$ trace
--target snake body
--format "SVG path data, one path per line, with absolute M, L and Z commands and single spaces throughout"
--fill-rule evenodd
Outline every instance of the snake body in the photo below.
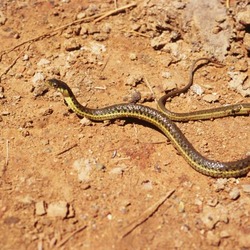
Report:
M 178 95 L 181 93 L 185 93 L 190 87 L 193 83 L 194 73 L 201 65 L 197 65 L 198 62 L 203 61 L 202 65 L 211 62 L 217 65 L 221 66 L 221 63 L 215 62 L 211 59 L 207 58 L 200 58 L 193 62 L 191 66 L 189 74 L 189 80 L 187 85 L 180 89 L 176 89 L 162 96 L 158 101 L 158 109 L 166 115 L 170 119 L 174 121 L 180 121 L 201 120 L 212 119 L 224 117 L 228 116 L 249 115 L 250 113 L 250 103 L 243 103 L 228 105 L 220 107 L 191 112 L 185 113 L 181 113 L 173 112 L 167 109 L 166 109 L 165 105 L 168 99 Z
M 137 104 L 119 104 L 106 107 L 105 108 L 95 109 L 88 108 L 83 106 L 78 102 L 69 86 L 65 82 L 55 79 L 51 79 L 47 81 L 50 86 L 61 92 L 68 106 L 79 116 L 88 118 L 95 121 L 99 121 L 123 118 L 136 118 L 152 124 L 162 131 L 191 166 L 199 172 L 205 175 L 213 177 L 238 177 L 246 175 L 250 170 L 250 156 L 247 157 L 241 160 L 229 162 L 220 162 L 207 159 L 200 154 L 190 143 L 175 123 L 168 118 L 165 114 L 155 109 L 145 106 Z

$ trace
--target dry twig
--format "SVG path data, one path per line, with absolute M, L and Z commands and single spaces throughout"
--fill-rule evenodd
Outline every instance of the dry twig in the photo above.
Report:
M 26 47 L 28 48 L 26 48 L 19 53 L 18 55 L 13 61 L 5 70 L 0 76 L 0 81 L 1 83 L 2 76 L 8 73 L 11 68 L 15 65 L 17 61 L 26 50 L 29 49 L 30 44 Z
M 157 105 L 156 97 L 155 99 L 155 94 L 152 87 L 151 86 L 149 82 L 145 76 L 144 78 L 145 82 L 150 91 L 153 96 L 154 100 L 156 103 Z
M 87 228 L 87 225 L 85 225 L 79 228 L 73 232 L 67 237 L 59 242 L 57 246 L 57 248 L 59 248 L 63 246 L 67 242 L 74 236 L 78 233 L 82 231 Z
M 151 36 L 146 34 L 144 34 L 140 32 L 132 30 L 124 30 L 126 29 L 122 30 L 125 32 L 134 34 L 140 36 L 147 38 L 151 38 Z
M 79 145 L 76 143 L 75 144 L 64 150 L 56 154 L 58 156 L 59 156 L 67 152 L 77 146 Z
M 134 2 L 134 3 L 129 4 L 119 8 L 109 11 L 104 14 L 98 18 L 94 20 L 94 24 L 105 18 L 114 14 L 120 13 L 122 11 L 129 8 L 137 6 L 137 3 Z
M 3 51 L 0 56 L 0 62 L 1 60 L 3 55 L 9 53 L 25 44 L 34 42 L 42 39 L 46 37 L 50 37 L 56 35 L 57 33 L 58 32 L 67 28 L 73 25 L 79 24 L 83 22 L 91 21 L 95 18 L 94 23 L 95 23 L 101 20 L 106 17 L 111 15 L 116 14 L 128 8 L 134 7 L 138 4 L 134 3 L 132 3 L 127 5 L 126 5 L 117 9 L 102 13 L 97 14 L 90 17 L 86 17 L 69 23 L 61 26 L 53 30 L 27 40 L 19 44 L 8 50 Z
M 0 62 L 1 60 L 3 55 L 6 54 L 7 54 L 24 45 L 28 43 L 31 43 L 42 39 L 46 37 L 50 37 L 56 35 L 58 31 L 60 31 L 71 26 L 82 22 L 91 20 L 94 18 L 101 16 L 101 14 L 99 14 L 89 17 L 80 19 L 69 23 L 65 25 L 59 27 L 51 31 L 47 32 L 43 34 L 29 39 L 18 44 L 12 48 L 8 50 L 3 51 L 0 56 Z
M 149 208 L 142 213 L 142 215 L 129 225 L 122 231 L 124 231 L 120 238 L 124 238 L 131 233 L 139 226 L 149 219 L 159 208 L 175 191 L 176 190 L 172 190 L 168 192 L 167 195 L 166 195 L 154 204 Z

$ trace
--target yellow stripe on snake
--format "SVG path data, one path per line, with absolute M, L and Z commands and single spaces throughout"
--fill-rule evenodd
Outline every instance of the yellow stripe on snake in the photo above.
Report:
M 189 84 L 181 90 L 178 90 L 165 95 L 160 99 L 158 104 L 160 111 L 149 107 L 137 104 L 119 104 L 97 109 L 93 109 L 82 106 L 77 100 L 72 91 L 65 82 L 55 79 L 51 79 L 47 81 L 50 86 L 61 92 L 68 106 L 79 116 L 88 118 L 95 121 L 99 121 L 124 118 L 135 118 L 152 124 L 163 132 L 179 152 L 192 167 L 199 172 L 205 175 L 213 177 L 238 177 L 246 175 L 250 170 L 250 156 L 240 160 L 229 162 L 221 162 L 207 159 L 203 156 L 194 148 L 174 122 L 172 120 L 192 120 L 208 119 L 225 116 L 236 115 L 247 115 L 250 111 L 250 104 L 239 104 L 213 109 L 181 114 L 174 113 L 167 110 L 164 105 L 168 98 L 187 90 L 192 83 L 195 64 L 200 60 L 208 60 L 210 59 L 203 58 L 195 61 L 191 69 Z

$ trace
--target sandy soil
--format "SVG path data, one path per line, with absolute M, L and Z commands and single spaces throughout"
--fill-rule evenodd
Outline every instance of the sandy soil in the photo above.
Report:
M 246 1 L 200 1 L 196 0 L 164 1 L 153 0 L 137 1 L 134 5 L 131 1 L 29 0 L 10 1 L 4 0 L 0 4 L 1 63 L 0 68 L 0 125 L 1 129 L 0 142 L 0 249 L 7 249 L 173 249 L 250 249 L 250 175 L 237 179 L 213 179 L 194 171 L 160 132 L 144 123 L 133 120 L 94 123 L 78 117 L 65 106 L 61 95 L 45 85 L 45 79 L 55 77 L 68 83 L 81 103 L 94 108 L 130 101 L 139 96 L 139 103 L 156 108 L 154 98 L 159 99 L 167 89 L 184 86 L 187 82 L 190 67 L 193 61 L 201 57 L 215 57 L 226 66 L 205 65 L 195 74 L 195 84 L 204 91 L 200 96 L 192 90 L 172 99 L 167 105 L 170 110 L 185 112 L 235 103 L 249 102 L 250 85 L 249 74 L 249 6 Z M 215 120 L 180 123 L 177 124 L 197 150 L 210 159 L 228 161 L 244 158 L 250 151 L 250 117 L 229 117 Z

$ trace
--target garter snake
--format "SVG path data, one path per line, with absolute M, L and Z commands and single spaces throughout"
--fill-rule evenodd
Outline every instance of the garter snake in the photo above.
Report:
M 210 59 L 206 58 L 201 58 L 193 62 L 190 71 L 189 76 L 189 80 L 188 84 L 184 87 L 183 88 L 174 90 L 169 92 L 163 96 L 158 100 L 158 109 L 161 111 L 172 120 L 175 121 L 179 121 L 202 120 L 211 119 L 229 116 L 243 115 L 247 115 L 250 114 L 250 103 L 242 103 L 230 105 L 214 108 L 197 111 L 190 112 L 186 113 L 179 113 L 173 112 L 167 109 L 166 110 L 165 104 L 168 98 L 170 98 L 185 92 L 188 90 L 193 83 L 193 80 L 194 74 L 197 69 L 196 64 L 197 66 L 197 62 L 201 61 L 205 61 L 205 63 L 211 62 L 219 65 L 221 65 L 216 62 L 214 62 Z
M 155 109 L 145 106 L 137 104 L 119 104 L 97 109 L 93 109 L 82 106 L 77 100 L 71 90 L 66 83 L 56 79 L 51 79 L 46 82 L 58 91 L 62 93 L 64 99 L 70 108 L 78 115 L 82 117 L 86 117 L 92 120 L 99 121 L 123 118 L 134 118 L 142 120 L 155 126 L 164 133 L 184 158 L 194 169 L 203 174 L 213 177 L 238 177 L 246 175 L 250 169 L 250 156 L 248 156 L 244 159 L 230 162 L 220 162 L 207 159 L 200 154 L 189 142 L 181 131 L 174 122 L 161 112 Z

